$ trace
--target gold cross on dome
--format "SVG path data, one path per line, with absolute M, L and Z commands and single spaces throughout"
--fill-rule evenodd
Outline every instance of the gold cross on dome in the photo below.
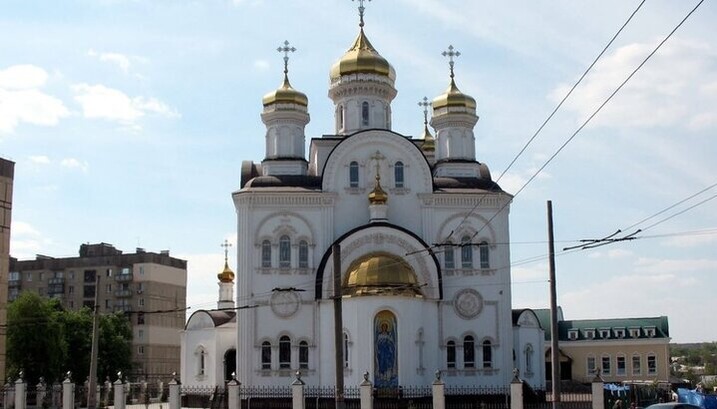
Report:
M 454 57 L 458 57 L 462 54 L 458 51 L 454 51 L 454 47 L 450 44 L 447 51 L 442 51 L 442 55 L 449 58 L 450 76 L 452 78 L 454 78 Z
M 423 107 L 424 119 L 424 124 L 428 123 L 427 119 L 428 115 L 428 108 L 433 104 L 430 102 L 428 102 L 428 98 L 424 96 L 422 100 L 418 102 L 418 106 Z
M 232 245 L 233 244 L 229 243 L 227 239 L 225 239 L 223 244 L 220 244 L 220 246 L 224 248 L 225 258 L 225 263 L 228 262 L 228 250 Z
M 283 61 L 284 59 L 284 73 L 288 75 L 288 67 L 289 53 L 293 52 L 297 51 L 295 47 L 291 47 L 289 42 L 286 39 L 283 44 L 283 47 L 281 46 L 277 48 L 277 52 L 284 53 Z
M 359 11 L 360 22 L 359 26 L 362 27 L 364 26 L 364 13 L 365 9 L 364 4 L 365 1 L 372 1 L 370 0 L 351 0 L 354 1 L 358 1 L 359 5 L 358 9 Z

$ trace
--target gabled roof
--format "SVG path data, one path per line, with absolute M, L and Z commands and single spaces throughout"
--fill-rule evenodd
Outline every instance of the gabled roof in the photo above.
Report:
M 595 335 L 594 340 L 602 340 L 600 329 L 610 329 L 610 334 L 609 339 L 616 339 L 614 329 L 620 329 L 625 331 L 624 339 L 637 339 L 632 337 L 629 330 L 636 328 L 640 328 L 640 334 L 638 338 L 642 339 L 655 338 L 669 338 L 669 331 L 668 318 L 665 316 L 657 317 L 616 318 L 606 319 L 564 320 L 559 320 L 558 324 L 558 336 L 560 341 L 572 341 L 587 340 L 585 334 L 585 330 L 595 330 Z M 545 330 L 546 340 L 551 340 L 550 325 L 550 309 L 535 309 L 534 311 L 542 326 Z M 569 338 L 568 333 L 571 330 L 577 330 L 578 337 L 573 339 Z M 654 328 L 654 336 L 648 336 L 644 330 Z M 559 311 L 559 319 L 562 317 L 562 311 Z

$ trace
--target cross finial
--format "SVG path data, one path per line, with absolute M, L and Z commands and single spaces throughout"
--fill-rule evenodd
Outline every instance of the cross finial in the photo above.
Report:
M 359 5 L 358 9 L 359 11 L 360 23 L 359 25 L 362 29 L 364 25 L 364 13 L 365 9 L 364 5 L 364 1 L 372 1 L 370 0 L 351 0 L 354 1 L 358 1 Z
M 424 121 L 424 125 L 428 125 L 427 117 L 428 119 L 428 108 L 433 104 L 430 102 L 428 102 L 428 99 L 425 95 L 422 100 L 418 102 L 418 106 L 423 107 Z
M 225 239 L 223 244 L 219 245 L 224 248 L 225 258 L 225 264 L 228 263 L 228 250 L 232 245 L 233 244 L 229 243 L 227 239 Z
M 385 157 L 377 150 L 375 154 L 369 158 L 376 161 L 376 179 L 380 181 L 380 161 L 386 158 Z
M 295 52 L 297 48 L 290 46 L 289 40 L 285 40 L 283 44 L 284 45 L 279 47 L 278 46 L 277 51 L 285 54 L 283 58 L 284 62 L 284 72 L 285 76 L 288 75 L 288 68 L 289 52 Z
M 443 51 L 442 54 L 445 57 L 449 57 L 450 76 L 452 80 L 454 77 L 454 57 L 458 57 L 462 54 L 458 51 L 454 51 L 454 47 L 450 44 L 447 51 Z

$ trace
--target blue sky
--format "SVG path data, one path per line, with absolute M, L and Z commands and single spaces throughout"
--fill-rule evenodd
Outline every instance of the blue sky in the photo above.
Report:
M 262 96 L 281 84 L 282 59 L 276 48 L 288 39 L 297 49 L 290 61 L 291 83 L 308 95 L 311 118 L 306 135 L 313 137 L 333 132 L 332 104 L 327 95 L 329 67 L 346 51 L 357 33 L 357 3 L 346 0 L 67 0 L 63 1 L 3 0 L 0 9 L 0 156 L 16 161 L 11 253 L 22 260 L 38 253 L 56 256 L 75 255 L 81 243 L 106 241 L 128 252 L 139 246 L 154 251 L 165 249 L 190 261 L 188 303 L 193 308 L 210 307 L 216 299 L 215 275 L 222 268 L 222 240 L 234 237 L 237 225 L 230 193 L 238 188 L 241 160 L 260 161 L 264 155 L 264 127 L 259 118 Z M 711 200 L 646 231 L 638 240 L 566 254 L 560 250 L 579 239 L 603 237 L 635 223 L 717 182 L 717 27 L 717 8 L 706 1 L 591 123 L 515 199 L 511 207 L 511 245 L 514 306 L 546 307 L 548 302 L 547 261 L 520 262 L 546 253 L 546 199 L 554 205 L 559 301 L 569 319 L 668 315 L 674 342 L 717 341 L 717 329 L 708 318 L 717 308 L 717 200 Z M 477 159 L 488 164 L 496 178 L 639 3 L 635 1 L 535 1 L 499 2 L 444 0 L 376 0 L 366 4 L 366 31 L 376 49 L 396 67 L 398 96 L 392 104 L 394 131 L 419 136 L 423 125 L 419 100 L 440 95 L 448 84 L 448 64 L 440 54 L 451 43 L 462 53 L 455 66 L 459 88 L 477 99 L 480 119 L 475 129 Z M 682 18 L 697 1 L 648 1 L 545 129 L 499 184 L 514 194 Z M 716 187 L 639 227 L 643 227 L 717 194 Z

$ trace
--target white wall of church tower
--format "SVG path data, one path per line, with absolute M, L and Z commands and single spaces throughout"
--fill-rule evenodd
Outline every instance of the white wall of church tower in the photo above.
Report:
M 329 97 L 334 101 L 335 113 L 335 133 L 339 135 L 348 135 L 364 129 L 391 129 L 391 102 L 397 93 L 392 84 L 384 77 L 373 74 L 350 74 L 333 83 L 329 91 Z
M 457 159 L 466 160 L 476 160 L 475 145 L 475 139 L 473 128 L 477 122 L 478 117 L 467 113 L 457 114 L 456 113 L 437 115 L 434 112 L 434 116 L 431 120 L 431 124 L 436 131 L 436 144 L 435 157 L 436 161 Z

